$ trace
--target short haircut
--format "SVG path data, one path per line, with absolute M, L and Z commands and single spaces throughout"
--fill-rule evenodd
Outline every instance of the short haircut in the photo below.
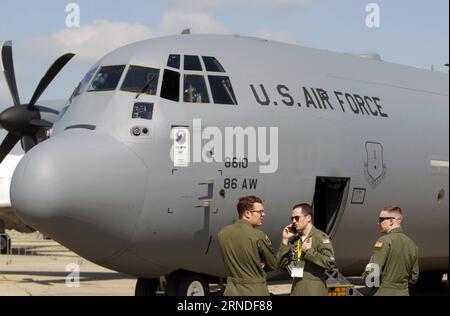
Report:
M 301 209 L 301 213 L 305 216 L 310 215 L 312 220 L 314 219 L 314 216 L 312 208 L 308 203 L 300 203 L 302 204 L 298 204 L 293 207 L 292 210 L 299 208 Z
M 261 203 L 262 205 L 262 201 L 259 197 L 253 196 L 246 196 L 240 198 L 238 203 L 237 206 L 237 210 L 240 218 L 242 218 L 243 215 L 245 211 L 249 210 L 249 211 L 253 209 L 254 202 L 255 203 Z
M 385 211 L 389 213 L 393 213 L 398 214 L 400 219 L 403 219 L 403 214 L 402 209 L 398 206 L 392 205 L 394 206 L 388 206 L 384 207 L 382 211 Z

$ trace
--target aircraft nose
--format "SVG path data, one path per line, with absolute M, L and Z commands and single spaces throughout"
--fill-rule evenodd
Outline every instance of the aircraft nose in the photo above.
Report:
M 19 216 L 26 223 L 90 260 L 106 260 L 127 247 L 142 212 L 147 188 L 147 178 L 144 165 L 136 155 L 124 144 L 109 136 L 90 131 L 78 130 L 69 130 L 38 145 L 26 154 L 15 170 L 11 184 L 11 201 Z

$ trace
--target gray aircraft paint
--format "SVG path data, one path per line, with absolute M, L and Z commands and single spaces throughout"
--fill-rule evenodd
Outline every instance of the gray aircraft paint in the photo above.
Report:
M 225 274 L 217 243 L 217 231 L 237 218 L 235 206 L 239 196 L 251 194 L 264 197 L 267 214 L 262 229 L 267 232 L 276 248 L 280 241 L 282 228 L 289 223 L 291 206 L 298 202 L 313 200 L 316 176 L 345 177 L 352 178 L 344 213 L 333 236 L 338 268 L 345 274 L 362 273 L 378 234 L 377 223 L 378 211 L 385 205 L 398 203 L 405 211 L 405 230 L 420 246 L 421 270 L 447 270 L 449 241 L 448 220 L 448 168 L 432 173 L 431 159 L 448 161 L 448 75 L 344 54 L 237 36 L 184 35 L 144 41 L 118 49 L 99 61 L 99 65 L 138 65 L 164 69 L 170 54 L 214 56 L 222 63 L 231 81 L 239 105 L 195 104 L 178 103 L 143 94 L 137 101 L 154 103 L 153 121 L 131 119 L 136 94 L 118 91 L 85 93 L 75 98 L 63 117 L 55 124 L 52 137 L 27 153 L 17 168 L 12 181 L 11 200 L 23 220 L 89 260 L 124 273 L 147 278 L 156 277 L 180 269 L 220 276 Z M 249 126 L 279 128 L 279 165 L 274 174 L 259 174 L 255 163 L 244 169 L 225 168 L 223 163 L 195 163 L 186 168 L 175 168 L 170 158 L 170 133 L 173 126 L 192 127 L 193 120 L 200 118 L 204 127 Z M 343 112 L 335 92 L 378 98 L 385 116 L 355 114 L 347 105 Z M 385 176 L 375 187 L 368 182 L 365 170 L 368 158 L 367 142 L 382 144 Z M 333 108 L 306 107 L 303 88 L 321 89 L 327 92 Z M 227 178 L 258 180 L 256 190 L 226 190 L 225 199 L 218 194 Z M 252 84 L 262 99 L 261 84 L 270 100 L 268 105 L 259 105 L 252 90 Z M 363 203 L 352 203 L 353 188 L 366 189 Z M 129 131 L 134 126 L 147 127 L 149 136 L 133 137 Z M 447 195 L 442 203 L 437 203 L 437 194 L 443 188 Z M 71 127 L 80 125 L 93 125 L 96 130 Z M 208 188 L 213 186 L 213 194 L 208 208 Z M 161 72 L 157 96 L 161 89 Z M 317 100 L 311 91 L 311 100 Z

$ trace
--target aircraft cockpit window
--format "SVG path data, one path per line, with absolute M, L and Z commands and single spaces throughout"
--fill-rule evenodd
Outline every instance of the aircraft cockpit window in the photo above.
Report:
M 105 66 L 100 69 L 96 75 L 88 91 L 108 91 L 115 90 L 120 80 L 125 68 L 125 64 L 120 66 Z
M 202 68 L 199 57 L 198 56 L 186 55 L 184 57 L 184 70 L 197 71 L 202 71 Z
M 229 77 L 223 76 L 216 76 L 210 75 L 208 77 L 210 85 L 212 96 L 213 94 L 214 103 L 219 104 L 224 104 L 237 105 L 236 98 Z
M 184 102 L 193 103 L 210 103 L 209 98 L 204 77 L 201 75 L 184 75 Z
M 180 55 L 170 55 L 168 61 L 167 66 L 170 67 L 178 69 L 180 69 Z
M 145 93 L 151 95 L 156 95 L 159 77 L 160 71 L 159 69 L 137 66 L 130 66 L 130 67 L 122 85 L 121 90 L 124 91 L 140 93 Z
M 96 66 L 89 70 L 82 80 L 75 89 L 72 95 L 69 100 L 70 100 L 71 103 L 73 99 L 78 96 L 82 94 L 85 90 L 91 80 L 98 68 L 98 66 Z
M 210 72 L 225 72 L 225 70 L 219 62 L 215 57 L 202 57 L 207 71 Z
M 163 80 L 160 97 L 166 99 L 171 100 L 177 102 L 179 101 L 180 81 L 180 73 L 166 69 L 165 68 L 163 79 Z

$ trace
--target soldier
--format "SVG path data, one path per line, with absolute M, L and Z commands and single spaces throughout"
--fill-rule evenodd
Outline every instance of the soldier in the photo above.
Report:
M 241 197 L 236 207 L 240 218 L 235 224 L 224 227 L 218 234 L 219 243 L 223 259 L 228 275 L 225 296 L 268 296 L 269 293 L 266 282 L 266 271 L 270 271 L 277 268 L 277 263 L 270 239 L 265 233 L 255 228 L 262 225 L 265 215 L 265 211 L 261 199 L 255 196 Z
M 291 295 L 300 296 L 324 296 L 328 295 L 326 283 L 326 271 L 331 271 L 335 269 L 335 261 L 333 248 L 329 236 L 313 226 L 313 212 L 310 204 L 302 203 L 294 206 L 292 210 L 291 224 L 285 227 L 282 234 L 282 241 L 277 256 L 278 263 L 282 267 L 287 267 L 293 279 Z M 298 237 L 290 241 L 294 236 Z M 297 236 L 296 230 L 300 234 Z
M 409 296 L 409 291 L 408 287 L 416 283 L 419 275 L 418 256 L 418 248 L 415 244 L 409 237 L 405 235 L 401 226 L 403 216 L 401 208 L 397 206 L 390 206 L 385 208 L 380 212 L 378 225 L 383 236 L 378 239 L 374 246 L 372 257 L 363 274 L 363 278 L 368 286 L 373 288 L 372 294 L 378 296 Z M 376 282 L 381 280 L 381 284 Z

